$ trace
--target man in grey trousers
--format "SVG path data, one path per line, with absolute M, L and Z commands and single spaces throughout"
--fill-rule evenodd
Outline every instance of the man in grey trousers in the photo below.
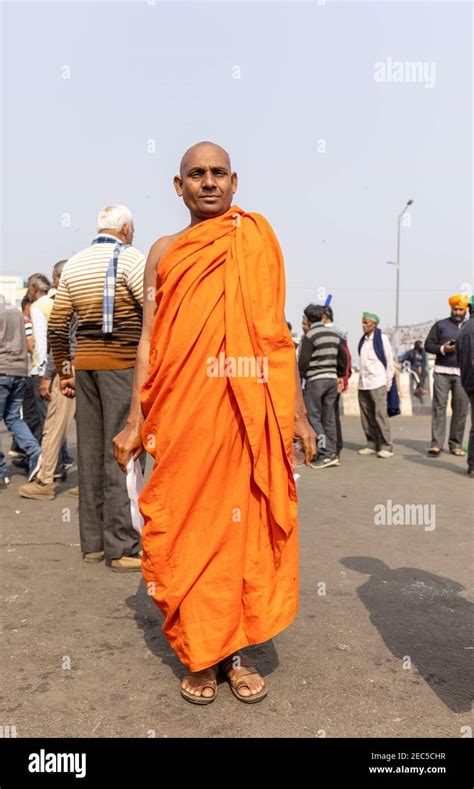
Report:
M 303 311 L 310 326 L 301 342 L 298 360 L 298 364 L 301 380 L 305 379 L 304 399 L 308 414 L 308 420 L 318 436 L 318 454 L 311 462 L 312 468 L 321 469 L 341 465 L 337 452 L 337 433 L 335 407 L 338 391 L 338 379 L 342 379 L 346 372 L 347 358 L 341 335 L 334 327 L 323 306 L 311 304 Z
M 462 386 L 459 363 L 456 352 L 456 340 L 465 321 L 469 298 L 466 294 L 458 294 L 450 297 L 448 301 L 451 308 L 451 315 L 447 318 L 437 321 L 432 327 L 425 341 L 425 351 L 436 355 L 433 382 L 432 423 L 432 439 L 429 454 L 436 457 L 443 451 L 446 434 L 446 415 L 449 393 L 451 392 L 452 415 L 448 443 L 450 451 L 454 456 L 465 456 L 462 446 L 462 442 L 469 405 L 469 399 Z
M 114 436 L 124 428 L 129 410 L 134 367 L 142 323 L 144 255 L 132 246 L 134 227 L 130 211 L 124 206 L 114 204 L 105 207 L 98 215 L 97 235 L 89 247 L 75 255 L 65 264 L 49 321 L 49 335 L 62 395 L 77 398 L 76 416 L 78 441 L 79 507 L 80 534 L 83 557 L 86 562 L 97 562 L 104 559 L 114 572 L 141 571 L 140 540 L 132 525 L 126 478 L 115 461 L 112 442 Z M 73 313 L 77 315 L 76 346 L 73 368 L 69 343 L 69 326 Z

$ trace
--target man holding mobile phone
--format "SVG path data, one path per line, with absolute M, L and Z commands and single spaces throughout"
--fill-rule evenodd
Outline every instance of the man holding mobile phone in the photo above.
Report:
M 451 401 L 452 413 L 448 443 L 450 452 L 457 456 L 465 456 L 462 444 L 469 402 L 461 383 L 460 368 L 456 353 L 456 342 L 459 332 L 465 321 L 469 298 L 466 293 L 451 296 L 448 301 L 451 308 L 451 314 L 448 318 L 437 321 L 432 327 L 426 339 L 425 351 L 436 355 L 434 370 L 432 413 L 432 438 L 429 453 L 433 456 L 439 456 L 443 450 L 446 436 L 446 414 L 449 394 L 451 391 Z

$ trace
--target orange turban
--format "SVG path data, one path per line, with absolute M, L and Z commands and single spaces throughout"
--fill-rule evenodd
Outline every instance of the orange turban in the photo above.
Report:
M 462 293 L 451 296 L 448 300 L 450 307 L 453 309 L 457 307 L 461 307 L 466 310 L 469 304 L 469 297 L 466 293 Z

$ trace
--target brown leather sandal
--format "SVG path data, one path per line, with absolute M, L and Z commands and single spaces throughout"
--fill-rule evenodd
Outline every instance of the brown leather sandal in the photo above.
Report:
M 228 680 L 234 696 L 244 703 L 255 703 L 262 700 L 267 696 L 268 692 L 267 688 L 263 687 L 258 693 L 245 696 L 239 692 L 241 688 L 246 687 L 251 690 L 245 678 L 250 674 L 260 674 L 254 667 L 245 662 L 245 657 L 241 652 L 237 652 L 220 662 L 220 667 Z M 233 658 L 237 656 L 240 658 L 240 665 L 235 667 Z M 232 679 L 230 675 L 235 671 L 239 673 L 236 679 Z
M 201 693 L 206 688 L 210 688 L 214 691 L 212 696 L 198 696 L 190 693 L 181 687 L 181 694 L 183 698 L 192 703 L 201 705 L 205 705 L 213 702 L 217 695 L 217 680 L 218 666 L 215 665 L 197 672 L 189 672 L 186 676 L 186 678 L 197 678 L 202 677 L 205 681 L 202 683 L 197 683 L 201 688 Z

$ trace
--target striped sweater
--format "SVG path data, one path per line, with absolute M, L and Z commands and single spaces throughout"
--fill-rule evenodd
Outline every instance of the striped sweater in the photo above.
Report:
M 122 249 L 118 261 L 113 320 L 113 334 L 105 337 L 102 332 L 102 314 L 104 281 L 116 240 L 111 238 L 111 243 L 95 244 L 73 256 L 64 266 L 48 325 L 48 335 L 52 350 L 56 369 L 60 375 L 67 378 L 70 369 L 71 357 L 69 342 L 69 325 L 74 312 L 77 317 L 77 342 L 74 361 L 75 368 L 82 370 L 109 370 L 133 367 L 135 363 L 137 346 L 140 338 L 142 322 L 143 284 L 145 261 L 143 254 L 133 247 Z
M 347 364 L 347 355 L 344 348 L 341 335 L 332 325 L 320 323 L 314 323 L 302 339 L 298 361 L 300 376 L 308 381 L 319 379 L 336 379 L 345 375 Z

